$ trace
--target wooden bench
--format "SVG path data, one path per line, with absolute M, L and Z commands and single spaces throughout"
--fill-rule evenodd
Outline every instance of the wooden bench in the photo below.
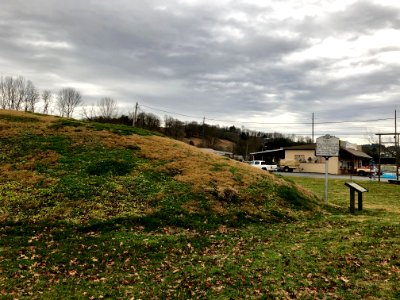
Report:
M 361 211 L 362 209 L 363 204 L 362 203 L 362 193 L 369 191 L 365 188 L 361 186 L 356 183 L 352 182 L 347 182 L 344 184 L 350 188 L 350 211 L 351 213 L 355 213 L 355 192 L 359 193 L 358 194 L 358 210 Z

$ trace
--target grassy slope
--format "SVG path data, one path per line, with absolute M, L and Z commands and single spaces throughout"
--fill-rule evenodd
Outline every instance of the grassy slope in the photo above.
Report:
M 256 298 L 260 297 L 295 298 L 393 298 L 400 295 L 397 283 L 399 279 L 399 222 L 398 187 L 390 186 L 370 188 L 370 196 L 383 192 L 387 195 L 385 205 L 370 201 L 361 215 L 348 216 L 343 182 L 338 182 L 331 193 L 338 193 L 328 211 L 321 211 L 311 193 L 283 179 L 232 161 L 209 154 L 179 142 L 127 127 L 92 124 L 28 114 L 0 111 L 0 158 L 1 162 L 0 189 L 0 272 L 0 294 L 4 298 L 54 298 L 176 298 Z M 301 183 L 321 195 L 321 181 L 303 179 Z
M 0 116 L 1 132 L 1 175 L 3 206 L 0 216 L 3 221 L 42 222 L 52 222 L 58 220 L 80 224 L 99 222 L 107 222 L 116 218 L 124 218 L 144 226 L 157 227 L 164 225 L 199 228 L 211 218 L 211 226 L 261 220 L 270 221 L 294 217 L 313 204 L 312 195 L 279 178 L 241 163 L 207 153 L 188 145 L 138 129 L 122 126 L 96 124 L 18 113 L 2 112 Z

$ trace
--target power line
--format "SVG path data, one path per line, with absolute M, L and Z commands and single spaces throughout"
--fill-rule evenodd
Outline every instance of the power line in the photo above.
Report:
M 385 121 L 392 120 L 395 118 L 383 118 L 379 119 L 366 120 L 360 121 L 361 120 L 352 121 L 333 121 L 319 122 L 314 123 L 316 124 L 336 124 L 353 123 L 359 123 L 372 122 Z
M 167 113 L 175 115 L 178 115 L 186 117 L 199 119 L 203 119 L 203 117 L 197 117 L 184 114 L 173 112 L 168 111 L 166 110 L 154 108 L 146 105 L 141 104 L 141 106 L 146 107 L 150 109 L 151 109 Z
M 281 126 L 278 130 L 287 129 L 285 130 L 290 130 L 291 126 L 302 125 L 306 126 L 319 125 L 322 127 L 325 125 L 340 124 L 354 124 L 353 127 L 346 126 L 347 131 L 343 132 L 344 128 L 338 128 L 332 127 L 329 129 L 331 133 L 337 135 L 345 137 L 362 137 L 366 138 L 369 133 L 365 131 L 361 132 L 362 129 L 361 124 L 370 123 L 374 123 L 382 121 L 391 121 L 395 119 L 394 117 L 380 118 L 364 120 L 351 120 L 333 121 L 315 122 L 315 117 L 309 122 L 295 122 L 291 123 L 287 122 L 264 122 L 229 120 L 223 120 L 219 119 L 196 116 L 174 112 L 167 109 L 157 108 L 145 105 L 140 105 L 149 109 L 166 113 L 172 115 L 176 115 L 194 119 L 202 120 L 203 124 L 204 124 L 206 120 L 216 122 L 220 122 L 236 124 L 245 124 L 268 125 L 274 125 Z M 305 133 L 279 133 L 285 136 L 289 136 L 302 137 L 310 136 L 310 132 Z M 326 131 L 321 132 L 322 128 L 316 132 L 313 132 L 314 135 L 321 135 L 326 134 Z M 259 131 L 259 129 L 255 129 L 247 128 L 248 130 L 253 131 Z M 348 132 L 349 129 L 353 129 L 357 131 Z
M 225 120 L 203 117 L 188 115 L 157 108 L 156 108 L 141 104 L 141 106 L 154 110 L 175 115 L 177 115 L 201 120 L 205 118 L 207 120 L 216 122 L 235 123 L 247 124 L 268 125 L 312 125 L 312 122 L 290 122 L 292 123 L 284 122 L 286 123 L 280 122 L 259 122 L 251 121 Z M 314 125 L 335 124 L 358 123 L 367 123 L 385 121 L 392 120 L 395 118 L 391 117 L 392 118 L 384 118 L 365 120 L 356 120 L 332 121 L 318 122 L 314 122 Z

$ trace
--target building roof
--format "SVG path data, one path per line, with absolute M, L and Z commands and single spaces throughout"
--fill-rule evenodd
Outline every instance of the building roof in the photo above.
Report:
M 280 149 L 266 150 L 257 152 L 253 152 L 249 154 L 251 155 L 260 154 L 267 154 L 275 152 L 283 151 L 288 150 L 314 150 L 316 149 L 316 145 L 314 142 L 314 144 L 296 145 L 297 146 L 284 147 L 278 148 Z
M 284 150 L 314 150 L 316 149 L 316 145 L 317 144 L 314 143 L 310 144 L 298 145 L 289 147 L 285 147 Z
M 352 149 L 343 148 L 341 149 L 357 157 L 363 158 L 367 158 L 369 159 L 373 158 L 369 155 L 361 151 Z
M 266 154 L 276 152 L 283 151 L 286 149 L 282 148 L 278 148 L 280 149 L 266 150 L 257 152 L 253 152 L 249 154 L 251 155 L 260 154 L 264 154 L 264 153 Z

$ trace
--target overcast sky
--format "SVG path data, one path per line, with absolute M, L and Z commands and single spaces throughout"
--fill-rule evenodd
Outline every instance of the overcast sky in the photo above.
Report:
M 163 118 L 166 114 L 182 120 L 202 121 L 204 116 L 209 124 L 231 125 L 269 132 L 311 135 L 311 116 L 315 113 L 315 136 L 329 134 L 355 142 L 361 142 L 367 135 L 382 132 L 394 132 L 394 110 L 400 108 L 400 0 L 303 0 L 180 0 L 154 0 L 146 1 L 112 0 L 64 0 L 0 0 L 0 71 L 3 76 L 22 76 L 32 81 L 40 89 L 58 90 L 63 87 L 73 87 L 81 92 L 87 105 L 107 96 L 116 99 L 123 113 L 132 111 L 137 101 L 142 111 L 154 113 Z M 361 121 L 353 124 L 347 121 Z M 321 122 L 342 122 L 325 124 Z

